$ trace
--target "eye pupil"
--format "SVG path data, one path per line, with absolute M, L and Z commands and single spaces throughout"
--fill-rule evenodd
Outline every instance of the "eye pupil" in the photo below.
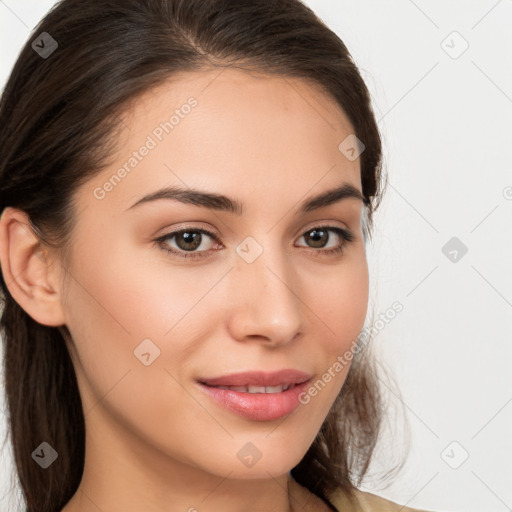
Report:
M 191 251 L 195 249 L 200 246 L 201 242 L 201 233 L 188 231 L 176 234 L 176 243 L 180 249 L 187 251 Z M 185 245 L 179 243 L 184 239 Z M 192 244 L 192 247 L 186 245 L 187 244 Z
M 328 239 L 328 235 L 326 230 L 320 229 L 314 229 L 309 232 L 309 234 L 304 235 L 308 242 L 313 242 L 313 247 L 323 247 Z

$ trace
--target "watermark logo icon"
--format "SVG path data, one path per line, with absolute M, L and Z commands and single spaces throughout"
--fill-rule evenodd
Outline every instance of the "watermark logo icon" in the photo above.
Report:
M 144 339 L 134 350 L 134 354 L 140 362 L 146 366 L 150 365 L 160 356 L 161 352 L 157 345 L 149 339 Z
M 469 453 L 461 444 L 456 441 L 452 441 L 441 453 L 441 457 L 448 466 L 455 470 L 464 464 L 469 457 Z
M 35 461 L 44 469 L 48 468 L 53 462 L 57 459 L 58 455 L 57 451 L 47 442 L 42 442 L 31 454 L 34 461 Z
M 262 454 L 260 450 L 252 443 L 248 441 L 237 453 L 237 457 L 246 467 L 251 468 L 262 458 Z
M 252 237 L 248 236 L 236 247 L 236 251 L 238 255 L 248 263 L 252 263 L 262 254 L 263 250 L 262 246 Z
M 339 144 L 338 148 L 341 153 L 350 161 L 354 161 L 362 154 L 365 149 L 364 143 L 354 134 L 350 134 Z
M 38 53 L 42 58 L 46 59 L 57 49 L 58 45 L 57 41 L 50 36 L 47 32 L 42 32 L 31 44 L 32 49 Z
M 468 248 L 460 239 L 456 237 L 452 237 L 442 248 L 442 252 L 448 259 L 454 263 L 458 263 L 464 256 L 468 252 Z
M 449 56 L 453 59 L 457 59 L 469 48 L 469 44 L 467 40 L 457 31 L 452 31 L 441 43 L 441 47 L 445 52 Z

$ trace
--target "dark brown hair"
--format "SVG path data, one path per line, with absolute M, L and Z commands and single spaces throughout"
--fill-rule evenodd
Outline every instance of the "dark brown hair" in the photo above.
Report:
M 368 214 L 368 232 L 371 236 L 372 216 L 382 196 L 381 141 L 367 88 L 343 41 L 298 0 L 64 0 L 56 4 L 36 28 L 19 55 L 3 93 L 0 106 L 0 212 L 8 205 L 27 212 L 31 226 L 43 244 L 65 252 L 72 242 L 72 231 L 77 218 L 72 196 L 80 186 L 108 165 L 121 113 L 143 93 L 160 84 L 177 72 L 226 67 L 233 67 L 307 80 L 332 97 L 348 116 L 355 134 L 366 146 L 360 157 L 362 189 Z M 9 426 L 15 464 L 27 512 L 59 512 L 78 489 L 84 467 L 85 433 L 83 410 L 74 370 L 61 329 L 42 325 L 32 319 L 10 295 L 2 274 L 3 308 L 0 326 L 4 337 L 4 373 Z M 355 354 L 347 379 L 313 444 L 291 473 L 297 481 L 327 502 L 329 493 L 340 487 L 350 497 L 367 472 L 381 426 L 383 408 L 374 366 L 366 347 Z M 55 462 L 43 471 L 31 458 L 32 451 L 44 440 L 60 454 Z M 44 59 L 30 44 L 45 31 L 59 44 L 56 50 Z

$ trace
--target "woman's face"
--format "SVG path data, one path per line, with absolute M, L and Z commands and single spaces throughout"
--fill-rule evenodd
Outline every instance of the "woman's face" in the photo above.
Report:
M 251 75 L 231 69 L 185 73 L 144 95 L 123 118 L 123 129 L 115 162 L 79 189 L 76 198 L 77 221 L 69 264 L 63 274 L 62 307 L 72 339 L 67 341 L 77 375 L 85 414 L 89 460 L 152 460 L 184 471 L 199 470 L 223 477 L 250 479 L 286 474 L 304 455 L 317 434 L 346 377 L 349 367 L 335 364 L 361 332 L 367 312 L 368 274 L 361 222 L 362 200 L 352 196 L 303 207 L 309 200 L 345 184 L 361 193 L 360 163 L 342 143 L 354 130 L 335 102 L 299 79 Z M 240 381 L 225 381 L 242 387 L 235 391 L 208 388 L 200 381 L 242 372 L 276 372 L 289 369 L 311 378 L 302 388 L 279 393 L 254 394 Z M 140 200 L 165 188 L 182 189 L 172 198 Z M 230 198 L 190 198 L 191 191 Z M 296 377 L 292 374 L 277 376 L 285 384 Z M 354 239 L 346 242 L 340 229 L 350 232 Z M 257 374 L 251 386 L 264 383 Z M 316 393 L 310 390 L 320 378 Z

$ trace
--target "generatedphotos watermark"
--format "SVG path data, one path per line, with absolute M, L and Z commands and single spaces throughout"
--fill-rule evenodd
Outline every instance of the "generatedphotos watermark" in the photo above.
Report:
M 186 103 L 175 109 L 173 114 L 166 120 L 158 124 L 147 137 L 145 143 L 137 150 L 133 152 L 131 157 L 119 168 L 115 171 L 109 179 L 104 182 L 102 186 L 96 187 L 93 192 L 94 197 L 99 200 L 104 199 L 108 192 L 112 191 L 139 163 L 152 150 L 163 140 L 164 136 L 170 133 L 198 104 L 196 98 L 190 97 Z
M 352 341 L 351 347 L 342 354 L 338 356 L 335 362 L 306 390 L 300 393 L 298 398 L 300 403 L 304 405 L 308 404 L 320 391 L 324 389 L 329 382 L 351 362 L 355 354 L 361 351 L 371 338 L 379 332 L 396 317 L 397 314 L 403 310 L 403 306 L 399 301 L 395 301 L 385 312 L 381 312 L 378 319 L 374 322 L 371 328 L 365 327 L 356 339 Z

